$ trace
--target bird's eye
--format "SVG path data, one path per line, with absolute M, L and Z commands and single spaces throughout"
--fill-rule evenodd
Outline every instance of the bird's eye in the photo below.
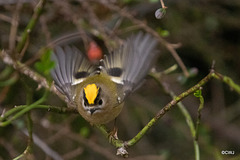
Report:
M 102 105 L 103 102 L 101 98 L 98 102 L 99 105 Z
M 86 106 L 87 105 L 85 101 L 84 102 L 84 106 Z

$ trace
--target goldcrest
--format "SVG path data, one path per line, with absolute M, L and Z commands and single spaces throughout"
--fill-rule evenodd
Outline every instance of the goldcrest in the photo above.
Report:
M 145 77 L 151 68 L 158 54 L 157 45 L 157 40 L 148 34 L 138 33 L 138 34 L 131 36 L 117 49 L 110 54 L 105 56 L 104 59 L 100 60 L 99 65 L 95 65 L 90 62 L 82 52 L 75 47 L 71 46 L 58 46 L 54 48 L 54 52 L 52 56 L 52 60 L 55 61 L 55 67 L 51 72 L 55 85 L 58 91 L 65 95 L 69 103 L 78 110 L 78 111 L 83 118 L 92 124 L 105 124 L 115 119 L 122 110 L 126 97 L 133 92 L 143 83 Z

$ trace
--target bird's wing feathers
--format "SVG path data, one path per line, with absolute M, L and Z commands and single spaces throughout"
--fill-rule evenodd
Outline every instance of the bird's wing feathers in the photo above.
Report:
M 112 53 L 105 57 L 103 61 L 103 66 L 106 70 L 106 72 L 110 75 L 112 80 L 118 84 L 122 86 L 124 94 L 125 95 L 127 95 L 135 90 L 142 82 L 144 78 L 148 73 L 151 68 L 153 63 L 152 63 L 156 57 L 158 51 L 156 48 L 157 44 L 157 40 L 150 35 L 148 34 L 139 33 L 139 34 L 132 36 L 119 48 Z
M 62 47 L 57 46 L 54 50 L 54 54 L 52 54 L 52 60 L 55 61 L 55 67 L 51 72 L 51 74 L 55 82 L 55 85 L 58 90 L 63 94 L 67 96 L 67 98 L 71 101 L 73 101 L 75 86 L 76 84 L 80 83 L 87 77 L 92 73 L 94 72 L 95 68 L 87 59 L 83 53 L 82 53 L 75 47 L 66 46 Z

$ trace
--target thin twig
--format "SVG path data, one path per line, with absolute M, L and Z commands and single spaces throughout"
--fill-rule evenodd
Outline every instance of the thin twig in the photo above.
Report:
M 165 43 L 167 44 L 165 44 L 167 48 L 178 63 L 180 67 L 183 71 L 184 75 L 187 77 L 189 77 L 189 74 L 187 69 L 183 62 L 177 53 L 175 49 L 172 44 L 171 44 L 167 42 Z
M 240 94 L 240 86 L 233 81 L 230 77 L 222 75 L 222 74 L 216 72 L 216 73 L 212 75 L 213 77 L 219 80 L 220 80 L 228 85 L 231 89 L 235 91 L 239 94 Z
M 3 14 L 0 14 L 0 20 L 2 20 L 6 22 L 11 23 L 12 22 L 12 18 L 7 16 Z
M 0 117 L 0 121 L 3 121 L 12 115 L 17 112 L 21 112 L 19 111 L 24 110 L 23 113 L 25 113 L 33 109 L 44 109 L 50 112 L 50 111 L 53 112 L 63 114 L 69 113 L 73 113 L 77 114 L 78 113 L 76 109 L 63 107 L 59 107 L 48 105 L 35 104 L 33 107 L 29 108 L 28 107 L 30 106 L 28 105 L 24 105 L 16 106 L 13 108 L 7 111 Z M 16 117 L 17 118 L 20 116 Z M 28 109 L 26 109 L 27 107 Z M 12 118 L 11 119 L 12 121 Z
M 45 153 L 50 157 L 55 160 L 63 160 L 63 158 L 55 151 L 51 148 L 35 134 L 33 134 L 33 139 L 36 145 L 44 151 L 44 153 Z M 27 131 L 26 130 L 22 131 L 24 132 L 24 134 L 28 135 Z
M 79 147 L 75 149 L 70 151 L 71 152 L 66 153 L 63 155 L 63 159 L 68 160 L 73 159 L 79 155 L 81 155 L 84 151 L 83 147 L 79 146 Z
M 197 132 L 196 128 L 195 127 L 192 119 L 190 114 L 184 105 L 180 102 L 177 104 L 180 110 L 184 116 L 186 120 L 188 126 L 190 130 L 191 135 L 193 140 L 194 149 L 195 153 L 195 160 L 200 160 L 200 154 L 198 142 L 196 138 Z M 172 96 L 174 96 L 173 93 Z
M 162 6 L 162 8 L 167 8 L 164 3 L 163 0 L 160 0 L 160 2 Z
M 0 56 L 5 64 L 7 64 L 11 66 L 18 71 L 23 74 L 29 77 L 38 83 L 39 87 L 38 88 L 44 87 L 45 88 L 58 95 L 62 100 L 66 101 L 63 95 L 57 91 L 54 85 L 50 85 L 46 79 L 42 76 L 38 74 L 38 73 L 34 71 L 24 64 L 18 61 L 14 61 L 6 52 L 7 51 L 2 50 L 1 52 L 0 50 Z
M 177 53 L 174 47 L 164 39 L 161 37 L 160 37 L 158 33 L 147 25 L 146 22 L 144 22 L 135 18 L 135 17 L 126 11 L 106 0 L 102 0 L 98 1 L 94 0 L 92 1 L 99 3 L 120 14 L 120 15 L 129 19 L 135 24 L 139 26 L 141 28 L 148 32 L 157 38 L 157 40 L 165 46 L 169 51 L 175 59 L 179 65 L 183 72 L 186 77 L 189 77 L 189 75 L 188 71 L 186 67 Z
M 17 48 L 17 53 L 21 53 L 22 50 L 28 37 L 35 25 L 38 20 L 39 17 L 42 12 L 43 7 L 46 1 L 47 0 L 40 0 L 38 4 L 36 6 L 34 10 L 34 14 L 33 15 L 29 21 L 29 22 L 21 36 L 21 40 L 20 41 L 17 45 L 16 50 Z
M 204 99 L 201 92 L 202 88 L 203 87 L 201 87 L 198 92 L 198 94 L 196 91 L 195 97 L 199 98 L 200 103 L 198 108 L 198 112 L 196 124 L 195 141 L 196 140 L 198 140 L 198 134 L 200 122 L 201 116 L 201 112 L 204 106 Z
M 18 1 L 16 7 L 15 11 L 13 15 L 13 17 L 11 21 L 11 25 L 9 37 L 9 47 L 10 51 L 13 51 L 15 47 L 16 41 L 17 32 L 19 21 L 19 15 L 22 7 L 22 3 Z

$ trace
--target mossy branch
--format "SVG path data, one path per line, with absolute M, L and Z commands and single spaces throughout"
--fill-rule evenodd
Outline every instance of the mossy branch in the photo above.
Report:
M 212 74 L 213 79 L 214 78 L 220 80 L 226 84 L 233 90 L 237 92 L 239 95 L 240 93 L 240 85 L 236 84 L 230 77 L 222 75 L 222 74 L 215 72 Z
M 172 101 L 171 101 L 160 110 L 143 128 L 136 136 L 131 139 L 127 141 L 125 141 L 117 139 L 111 139 L 110 143 L 115 146 L 118 150 L 119 152 L 119 149 L 123 150 L 122 155 L 123 156 L 127 156 L 127 148 L 128 148 L 136 144 L 147 132 L 153 125 L 167 113 L 170 109 L 181 101 L 185 98 L 198 90 L 202 87 L 208 82 L 212 79 L 218 79 L 222 81 L 228 85 L 235 91 L 240 94 L 240 86 L 235 83 L 232 79 L 226 76 L 224 76 L 219 73 L 215 72 L 215 70 L 211 69 L 210 73 L 194 86 L 179 95 L 174 97 Z M 181 107 L 181 102 L 180 105 L 179 105 L 184 113 L 189 125 L 191 132 L 192 135 L 194 139 L 194 146 L 196 154 L 196 159 L 199 159 L 200 156 L 198 143 L 197 142 L 197 134 L 198 128 L 195 129 L 193 122 L 188 112 L 184 112 L 185 107 Z M 98 127 L 107 138 L 109 136 L 109 132 L 107 130 L 105 126 L 102 125 Z M 202 98 L 200 98 L 200 106 L 198 110 L 198 115 L 199 113 L 198 120 L 196 121 L 200 121 L 200 112 L 203 106 L 203 102 L 204 102 Z M 198 127 L 199 124 L 197 124 L 197 128 Z
M 201 110 L 203 109 L 204 105 L 204 99 L 202 95 L 202 88 L 201 88 L 194 93 L 195 97 L 199 98 L 200 104 L 199 103 L 198 113 L 196 125 L 196 129 L 194 137 L 196 141 L 197 139 L 198 141 L 198 134 L 200 122 L 201 116 Z
M 34 103 L 30 105 L 25 105 L 17 106 L 12 109 L 11 109 L 3 114 L 2 115 L 0 118 L 0 127 L 3 127 L 8 125 L 14 120 L 20 117 L 24 114 L 34 109 L 45 109 L 45 110 L 57 113 L 64 113 L 62 114 L 71 113 L 78 113 L 77 110 L 76 110 L 72 108 L 59 107 L 47 105 L 43 105 L 39 104 L 38 105 L 39 101 L 38 99 L 37 103 Z M 18 112 L 15 114 L 13 113 Z
M 23 115 L 34 108 L 38 105 L 42 103 L 46 100 L 47 97 L 49 92 L 46 90 L 44 94 L 40 99 L 33 103 L 29 105 L 26 105 L 26 107 L 21 107 L 22 109 L 7 120 L 5 120 L 6 116 L 2 115 L 0 121 L 1 119 L 0 126 L 3 127 L 8 125 L 14 120 L 15 120 Z M 16 111 L 15 109 L 14 111 Z

